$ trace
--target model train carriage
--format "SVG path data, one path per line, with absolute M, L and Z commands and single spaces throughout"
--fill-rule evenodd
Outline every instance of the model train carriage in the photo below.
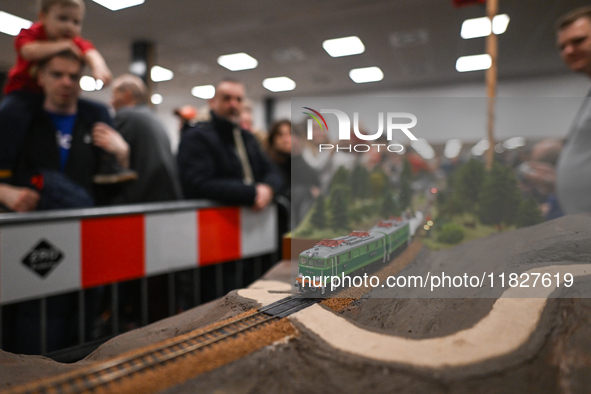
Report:
M 298 260 L 299 270 L 295 285 L 301 292 L 310 289 L 314 291 L 320 287 L 324 295 L 325 288 L 330 286 L 332 276 L 348 275 L 376 261 L 389 261 L 393 252 L 410 241 L 409 221 L 399 218 L 392 218 L 377 225 L 368 232 L 354 232 L 346 236 L 321 241 L 312 248 L 301 253 Z
M 394 218 L 379 223 L 374 227 L 370 231 L 384 234 L 386 245 L 386 258 L 389 262 L 392 253 L 400 247 L 410 242 L 410 228 L 408 220 L 405 220 L 401 218 Z
M 384 234 L 377 232 L 354 232 L 346 236 L 328 240 L 323 240 L 314 247 L 301 253 L 299 257 L 299 271 L 295 286 L 302 290 L 309 289 L 315 290 L 321 287 L 323 294 L 326 287 L 330 286 L 332 276 L 347 275 L 367 265 L 377 261 L 385 261 L 385 251 Z

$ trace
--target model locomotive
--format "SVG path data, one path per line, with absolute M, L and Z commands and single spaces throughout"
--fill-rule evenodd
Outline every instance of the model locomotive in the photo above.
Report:
M 326 239 L 319 242 L 314 247 L 303 252 L 299 255 L 298 268 L 298 275 L 296 279 L 295 286 L 299 293 L 303 293 L 309 290 L 314 291 L 320 290 L 325 293 L 326 287 L 330 285 L 333 276 L 349 275 L 375 262 L 387 262 L 398 249 L 407 245 L 410 241 L 410 234 L 409 221 L 404 218 L 393 218 L 379 223 L 367 232 L 355 231 L 347 235 L 332 239 Z

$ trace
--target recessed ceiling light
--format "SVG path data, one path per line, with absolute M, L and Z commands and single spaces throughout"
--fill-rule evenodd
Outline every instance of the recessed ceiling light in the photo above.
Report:
M 287 77 L 276 77 L 274 78 L 268 78 L 263 81 L 263 86 L 268 90 L 275 92 L 290 91 L 295 89 L 296 85 L 295 81 Z
M 456 63 L 456 68 L 458 72 L 465 72 L 490 69 L 492 62 L 490 55 L 486 54 L 481 55 L 465 56 L 459 58 Z
M 508 139 L 503 142 L 503 147 L 508 150 L 517 149 L 517 148 L 525 146 L 526 142 L 525 138 L 521 137 L 513 137 Z
M 201 86 L 196 86 L 192 88 L 191 93 L 194 96 L 198 98 L 205 99 L 210 99 L 214 97 L 215 93 L 215 87 L 212 85 L 205 85 Z
M 331 57 L 339 57 L 353 55 L 362 53 L 365 51 L 365 47 L 361 40 L 356 36 L 350 36 L 341 38 L 326 40 L 323 42 L 322 46 Z
M 96 89 L 97 85 L 95 79 L 89 76 L 82 76 L 79 82 L 80 86 L 80 88 L 84 91 L 89 91 L 87 92 L 98 90 Z
M 457 139 L 452 139 L 447 141 L 444 150 L 444 156 L 449 159 L 452 159 L 458 156 L 460 153 L 463 145 L 461 140 Z
M 500 15 L 496 15 L 493 19 L 492 26 L 489 18 L 485 17 L 470 19 L 463 21 L 461 32 L 461 38 L 468 39 L 480 37 L 485 37 L 491 34 L 491 30 L 495 35 L 503 34 L 506 30 L 510 20 L 509 16 L 505 13 Z
M 129 71 L 133 74 L 137 76 L 141 76 L 145 74 L 147 69 L 147 65 L 145 61 L 141 60 L 137 60 L 133 62 L 132 62 L 129 67 Z
M 484 37 L 490 35 L 491 31 L 491 25 L 489 17 L 480 17 L 482 18 L 477 18 L 465 20 L 462 25 L 461 32 L 461 37 L 464 39 L 469 39 L 479 37 Z
M 13 36 L 16 36 L 20 33 L 21 29 L 27 29 L 31 27 L 33 23 L 30 21 L 13 15 L 2 11 L 0 11 L 0 32 Z
M 158 105 L 162 103 L 163 101 L 163 96 L 159 94 L 156 93 L 151 96 L 151 101 L 154 105 Z
M 159 82 L 168 81 L 174 78 L 174 74 L 172 71 L 162 67 L 158 66 L 153 66 L 151 69 L 151 78 L 153 82 Z
M 217 59 L 218 64 L 232 71 L 237 71 L 251 69 L 256 68 L 259 62 L 254 58 L 247 54 L 242 52 L 243 53 L 238 53 L 225 55 L 221 56 Z
M 482 139 L 476 144 L 472 147 L 471 152 L 473 156 L 482 156 L 489 148 L 489 141 L 486 139 Z
M 498 15 L 493 18 L 492 29 L 493 33 L 497 35 L 505 33 L 507 29 L 510 19 L 508 15 L 506 14 L 500 14 L 502 15 Z
M 94 2 L 107 8 L 113 11 L 121 10 L 122 9 L 143 4 L 146 0 L 93 0 Z
M 367 67 L 365 68 L 352 69 L 349 74 L 350 78 L 356 83 L 363 83 L 379 81 L 383 79 L 384 75 L 382 71 L 379 67 Z

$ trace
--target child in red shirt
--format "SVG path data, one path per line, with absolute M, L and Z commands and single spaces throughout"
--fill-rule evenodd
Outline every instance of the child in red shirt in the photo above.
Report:
M 80 37 L 81 26 L 85 8 L 82 0 L 42 0 L 38 20 L 28 29 L 22 29 L 15 41 L 15 46 L 17 53 L 17 64 L 10 70 L 4 91 L 6 95 L 13 91 L 42 92 L 36 81 L 35 70 L 36 63 L 55 54 L 69 49 L 83 58 L 90 65 L 94 79 L 100 80 L 106 85 L 110 82 L 112 75 L 103 58 L 90 42 Z

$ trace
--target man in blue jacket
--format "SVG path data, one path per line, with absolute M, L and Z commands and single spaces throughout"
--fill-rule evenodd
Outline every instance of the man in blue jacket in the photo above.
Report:
M 199 123 L 184 134 L 180 143 L 177 159 L 182 188 L 185 198 L 196 199 L 208 199 L 231 205 L 251 206 L 255 210 L 261 210 L 268 206 L 282 185 L 282 176 L 262 151 L 254 136 L 238 126 L 239 118 L 245 95 L 245 86 L 239 81 L 225 79 L 217 85 L 215 95 L 209 102 L 211 121 Z

